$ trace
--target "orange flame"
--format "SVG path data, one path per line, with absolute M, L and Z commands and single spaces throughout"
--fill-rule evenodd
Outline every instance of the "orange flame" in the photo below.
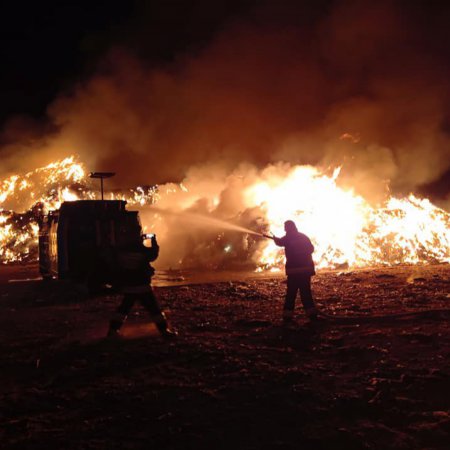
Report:
M 70 156 L 62 160 L 53 162 L 42 168 L 38 168 L 23 175 L 13 175 L 0 181 L 0 262 L 6 263 L 37 258 L 38 227 L 36 214 L 60 208 L 61 202 L 97 198 L 98 194 L 93 187 L 83 164 L 77 160 L 75 156 Z M 125 199 L 131 204 L 143 205 L 152 201 L 153 188 L 147 189 L 140 187 L 124 193 L 110 194 L 111 199 Z M 25 211 L 18 214 L 17 211 Z
M 450 262 L 450 214 L 436 207 L 428 199 L 420 199 L 412 195 L 402 199 L 393 197 L 380 207 L 376 208 L 350 190 L 345 190 L 337 185 L 340 168 L 335 169 L 332 175 L 328 176 L 311 166 L 278 166 L 268 166 L 258 176 L 258 180 L 247 183 L 241 194 L 246 208 L 258 208 L 271 232 L 279 236 L 283 234 L 283 223 L 287 218 L 296 221 L 300 230 L 310 236 L 315 246 L 314 258 L 319 268 L 330 267 L 357 267 L 373 265 L 412 264 L 430 262 Z M 63 201 L 98 198 L 98 193 L 94 189 L 83 165 L 73 155 L 28 173 L 23 176 L 13 175 L 0 182 L 0 262 L 6 263 L 36 258 L 38 231 L 35 214 L 37 209 L 46 211 L 58 208 Z M 108 194 L 110 199 L 122 199 L 137 207 L 156 202 L 170 195 L 176 185 L 176 191 L 188 192 L 188 188 L 182 184 L 165 186 L 165 190 L 156 186 L 149 188 L 138 187 L 129 191 Z M 261 243 L 253 257 L 260 270 L 266 269 L 277 270 L 283 263 L 283 252 L 269 240 Z M 218 207 L 218 196 L 212 207 Z
M 419 199 L 412 195 L 404 199 L 391 197 L 382 208 L 374 208 L 360 196 L 337 186 L 336 181 L 340 169 L 336 169 L 331 177 L 321 174 L 316 168 L 308 166 L 299 166 L 294 168 L 282 179 L 275 177 L 269 172 L 262 176 L 267 180 L 250 187 L 247 191 L 248 202 L 264 209 L 272 232 L 279 236 L 283 234 L 283 224 L 286 219 L 293 219 L 302 231 L 311 238 L 315 246 L 314 258 L 319 267 L 335 267 L 341 265 L 356 267 L 372 265 L 429 262 L 450 262 L 450 214 L 434 206 L 429 200 Z M 269 240 L 262 250 L 258 259 L 262 267 L 269 268 L 279 265 L 282 261 L 282 252 Z

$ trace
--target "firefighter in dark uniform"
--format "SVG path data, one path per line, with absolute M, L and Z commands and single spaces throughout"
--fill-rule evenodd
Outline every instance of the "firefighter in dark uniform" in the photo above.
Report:
M 295 304 L 297 293 L 299 291 L 305 312 L 310 320 L 316 320 L 318 315 L 312 295 L 311 288 L 311 276 L 315 275 L 315 270 L 312 255 L 314 251 L 314 247 L 309 238 L 304 234 L 299 232 L 294 222 L 289 220 L 284 223 L 286 235 L 281 238 L 274 237 L 275 245 L 285 247 L 287 284 L 287 289 L 283 312 L 283 319 L 284 323 L 290 323 L 293 319 Z
M 159 247 L 155 234 L 151 238 L 151 247 L 145 247 L 142 240 L 132 240 L 117 252 L 116 261 L 115 281 L 119 290 L 123 295 L 123 299 L 114 316 L 110 323 L 108 334 L 109 337 L 117 336 L 121 327 L 125 321 L 135 302 L 139 301 L 146 310 L 150 313 L 151 319 L 155 324 L 163 337 L 173 337 L 178 334 L 169 328 L 164 312 L 161 309 L 150 284 L 151 277 L 154 273 L 154 270 L 150 263 L 156 260 L 159 254 Z

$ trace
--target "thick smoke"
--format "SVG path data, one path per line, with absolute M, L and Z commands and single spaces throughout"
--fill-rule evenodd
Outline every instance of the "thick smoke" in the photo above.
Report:
M 231 172 L 225 169 L 221 163 L 211 163 L 191 167 L 181 185 L 173 184 L 166 184 L 159 187 L 159 196 L 156 206 L 143 207 L 140 211 L 140 217 L 147 231 L 156 231 L 163 247 L 156 265 L 165 268 L 196 267 L 213 268 L 236 267 L 249 267 L 257 261 L 262 239 L 251 234 L 236 231 L 230 224 L 238 225 L 259 232 L 268 231 L 268 226 L 264 218 L 265 214 L 260 208 L 255 206 L 246 194 L 248 188 L 255 183 L 264 179 L 264 174 L 259 172 L 256 168 L 247 164 L 242 164 Z M 287 173 L 289 168 L 280 166 L 275 171 L 281 175 Z
M 48 110 L 50 122 L 44 133 L 28 131 L 24 139 L 16 140 L 20 130 L 16 123 L 9 124 L 4 133 L 2 153 L 6 170 L 27 166 L 77 152 L 91 169 L 117 171 L 116 183 L 122 186 L 181 181 L 193 166 L 208 162 L 228 173 L 244 161 L 260 168 L 271 162 L 287 161 L 294 164 L 312 164 L 327 167 L 343 165 L 342 181 L 373 201 L 382 200 L 389 187 L 393 192 L 405 193 L 438 179 L 450 165 L 448 56 L 444 50 L 448 48 L 450 8 L 443 6 L 427 6 L 426 2 L 381 1 L 369 3 L 364 1 L 337 1 L 321 9 L 310 6 L 276 6 L 271 2 L 230 23 L 199 51 L 182 54 L 170 65 L 156 68 L 137 58 L 126 47 L 112 49 L 100 66 L 96 75 L 55 100 Z

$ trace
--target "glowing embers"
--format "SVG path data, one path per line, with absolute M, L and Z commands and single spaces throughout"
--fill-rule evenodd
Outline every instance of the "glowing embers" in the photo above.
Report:
M 42 202 L 49 209 L 54 209 L 59 207 L 62 201 L 71 200 L 78 198 L 75 193 L 69 191 L 69 186 L 74 186 L 85 179 L 85 171 L 83 165 L 77 161 L 73 155 L 60 161 L 53 162 L 44 167 L 35 169 L 22 176 L 18 175 L 13 175 L 4 180 L 0 181 L 0 207 L 16 211 L 26 211 L 37 202 Z
M 29 260 L 33 260 L 37 258 L 37 250 L 38 226 L 33 215 L 33 211 L 29 211 L 23 214 L 19 214 L 12 212 L 0 210 L 0 262 L 6 263 L 11 262 Z
M 390 198 L 385 208 L 378 209 L 371 212 L 370 221 L 366 234 L 367 245 L 371 248 L 371 262 L 375 264 L 386 263 L 394 264 L 403 263 L 434 262 L 450 262 L 450 214 L 434 206 L 426 199 L 419 199 L 411 195 L 406 199 Z
M 13 175 L 4 180 L 0 181 L 0 262 L 11 262 L 37 258 L 37 249 L 38 231 L 37 216 L 44 211 L 58 208 L 63 201 L 77 200 L 79 196 L 77 192 L 78 184 L 85 178 L 85 172 L 82 164 L 76 161 L 75 157 L 71 156 L 60 161 L 53 162 L 45 167 L 39 168 L 22 175 Z

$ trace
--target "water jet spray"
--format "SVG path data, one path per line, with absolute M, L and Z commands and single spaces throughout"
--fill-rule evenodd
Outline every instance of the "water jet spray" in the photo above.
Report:
M 222 229 L 226 229 L 243 233 L 247 233 L 252 235 L 274 239 L 272 237 L 245 227 L 232 223 L 219 219 L 207 216 L 202 214 L 183 211 L 178 212 L 156 207 L 152 205 L 150 208 L 156 213 L 169 215 L 178 216 L 191 222 L 193 222 L 201 226 L 217 228 Z

